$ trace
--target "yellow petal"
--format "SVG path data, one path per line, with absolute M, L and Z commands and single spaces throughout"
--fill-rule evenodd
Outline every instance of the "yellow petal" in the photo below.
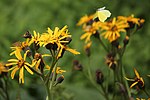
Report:
M 40 64 L 41 60 L 41 59 L 39 59 L 36 63 L 35 68 L 37 71 Z
M 8 66 L 15 65 L 18 63 L 16 62 L 12 63 L 8 63 L 4 65 Z
M 25 65 L 32 67 L 36 64 L 32 65 L 27 62 L 25 62 Z
M 134 69 L 135 74 L 137 77 L 138 78 L 140 79 L 140 78 L 139 74 L 135 68 Z
M 24 75 L 23 70 L 24 72 L 24 68 L 23 66 L 20 70 L 19 75 L 19 83 L 24 83 Z
M 29 69 L 26 65 L 24 66 L 27 71 L 31 74 L 33 74 L 33 73 L 30 68 Z
M 126 77 L 124 77 L 126 80 L 131 81 L 136 81 L 134 79 L 130 79 Z
M 135 82 L 129 87 L 131 88 L 137 84 L 139 82 Z
M 15 53 L 15 57 L 16 55 L 17 59 L 21 60 L 19 59 L 23 59 L 22 58 L 20 51 L 17 49 Z
M 9 59 L 8 62 L 18 62 L 18 60 L 16 59 Z
M 18 70 L 20 69 L 16 66 L 17 67 L 14 67 L 13 71 L 11 73 L 11 78 L 14 79 L 14 76 L 17 70 Z

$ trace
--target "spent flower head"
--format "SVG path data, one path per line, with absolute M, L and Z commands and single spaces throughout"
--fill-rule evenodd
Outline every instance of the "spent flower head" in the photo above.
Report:
M 136 69 L 134 67 L 134 71 L 136 76 L 134 79 L 130 79 L 126 77 L 124 78 L 127 80 L 132 82 L 132 85 L 131 83 L 130 88 L 134 87 L 135 86 L 136 86 L 141 89 L 143 89 L 145 85 L 144 86 L 144 81 L 142 77 L 140 77 L 140 76 Z

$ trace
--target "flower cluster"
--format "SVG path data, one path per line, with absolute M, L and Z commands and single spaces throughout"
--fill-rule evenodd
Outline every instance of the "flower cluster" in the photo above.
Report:
M 22 42 L 18 42 L 14 43 L 12 47 L 11 46 L 12 52 L 9 54 L 14 57 L 15 55 L 15 58 L 13 58 L 9 59 L 7 64 L 5 65 L 10 67 L 9 70 L 10 72 L 11 70 L 11 78 L 14 79 L 14 77 L 17 71 L 19 70 L 19 83 L 24 83 L 24 72 L 25 70 L 31 74 L 33 74 L 35 73 L 43 77 L 47 77 L 50 75 L 47 75 L 44 69 L 46 69 L 50 70 L 50 74 L 54 73 L 55 70 L 57 74 L 61 74 L 66 71 L 60 69 L 60 67 L 56 67 L 54 71 L 54 67 L 57 61 L 62 57 L 66 50 L 74 54 L 81 54 L 75 50 L 68 47 L 68 44 L 72 41 L 71 36 L 68 32 L 67 26 L 65 26 L 61 29 L 60 29 L 57 27 L 55 27 L 54 31 L 49 28 L 48 29 L 47 31 L 41 34 L 36 32 L 37 31 L 33 31 L 33 35 L 29 32 L 27 31 L 23 36 L 25 39 L 26 40 Z M 54 59 L 55 62 L 52 62 L 52 67 L 46 67 L 49 66 L 49 65 L 45 63 L 44 58 L 45 57 L 49 57 L 53 59 Z M 39 49 L 43 47 L 46 47 L 50 52 L 50 54 L 43 54 L 39 52 Z M 7 71 L 2 67 L 0 67 L 1 68 L 1 72 L 3 71 Z
M 130 35 L 132 34 L 126 34 L 128 30 L 135 27 L 136 25 L 137 29 L 141 28 L 144 22 L 144 19 L 136 18 L 134 18 L 134 15 L 128 16 L 129 17 L 122 16 L 118 16 L 117 18 L 115 17 L 109 20 L 110 21 L 102 22 L 97 19 L 98 18 L 94 19 L 94 16 L 90 15 L 90 16 L 85 15 L 87 16 L 82 17 L 78 23 L 77 25 L 83 25 L 82 28 L 83 26 L 83 31 L 86 33 L 84 34 L 79 38 L 81 39 L 85 39 L 85 43 L 92 41 L 90 39 L 92 35 L 97 36 L 100 38 L 100 36 L 104 37 L 104 38 L 109 40 L 109 42 L 112 42 L 118 40 L 121 36 L 121 34 Z

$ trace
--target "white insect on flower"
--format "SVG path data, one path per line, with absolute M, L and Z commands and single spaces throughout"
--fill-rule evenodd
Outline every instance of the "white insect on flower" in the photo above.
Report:
M 101 7 L 103 8 L 99 8 L 96 12 L 94 19 L 97 18 L 102 22 L 104 22 L 107 18 L 111 16 L 111 14 L 109 10 L 105 10 L 105 7 Z

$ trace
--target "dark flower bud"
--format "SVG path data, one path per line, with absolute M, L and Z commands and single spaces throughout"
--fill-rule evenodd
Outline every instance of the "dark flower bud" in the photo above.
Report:
M 32 36 L 28 30 L 23 36 L 25 38 L 32 38 Z
M 104 80 L 103 74 L 100 70 L 96 70 L 96 81 L 98 84 L 102 84 Z
M 62 83 L 64 79 L 64 76 L 62 74 L 61 76 L 57 78 L 56 83 L 53 85 L 56 86 L 58 84 Z
M 129 41 L 129 37 L 127 35 L 123 41 L 125 47 L 127 45 Z
M 28 51 L 27 54 L 27 55 L 29 58 L 32 54 L 32 52 L 29 46 L 25 47 L 23 49 L 24 52 Z
M 82 71 L 83 67 L 82 64 L 80 64 L 78 60 L 74 60 L 73 63 L 73 70 Z
M 50 50 L 51 49 L 55 51 L 55 49 L 56 51 L 58 47 L 56 43 L 52 44 L 53 43 L 49 43 L 46 45 L 46 49 Z
M 117 48 L 121 48 L 118 46 L 120 46 L 118 41 L 114 40 L 116 41 L 112 41 L 111 44 Z
M 36 51 L 37 50 L 40 48 L 40 45 L 36 43 L 34 43 L 34 47 Z

